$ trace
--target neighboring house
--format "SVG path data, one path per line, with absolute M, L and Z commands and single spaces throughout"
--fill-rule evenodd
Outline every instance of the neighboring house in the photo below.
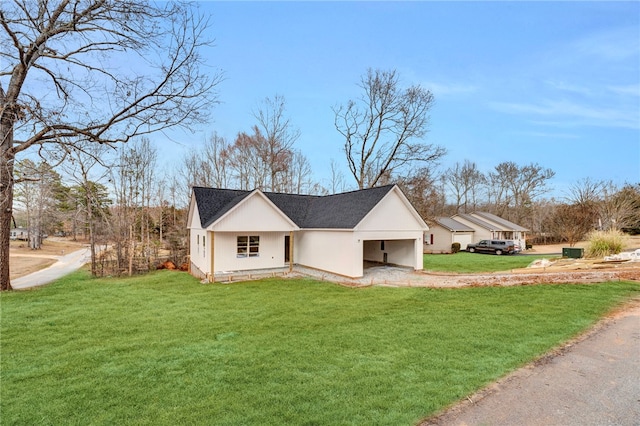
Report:
M 528 229 L 490 213 L 484 212 L 475 212 L 470 214 L 458 214 L 451 217 L 455 220 L 471 227 L 475 229 L 474 238 L 474 243 L 484 239 L 496 239 L 513 240 L 523 251 L 525 247 L 526 233 Z
M 380 187 L 325 196 L 301 195 L 195 187 L 191 198 L 187 226 L 190 231 L 190 244 L 191 270 L 193 275 L 214 281 L 216 276 L 231 271 L 261 270 L 273 268 L 292 268 L 296 264 L 349 277 L 363 277 L 364 262 L 376 262 L 407 266 L 418 270 L 423 268 L 422 250 L 423 234 L 429 228 L 396 185 Z
M 468 214 L 458 214 L 448 218 L 438 218 L 425 236 L 424 253 L 450 253 L 452 242 L 459 242 L 464 251 L 469 243 L 476 243 L 484 239 L 496 239 L 513 240 L 523 251 L 526 247 L 525 242 L 528 229 L 490 213 L 484 212 L 476 212 Z
M 472 243 L 474 239 L 474 228 L 447 217 L 439 217 L 430 225 L 429 230 L 425 235 L 424 253 L 451 253 L 452 249 L 452 244 L 456 242 L 460 243 L 461 250 L 464 250 L 468 244 Z
M 13 240 L 21 240 L 25 241 L 29 239 L 29 234 L 28 229 L 19 227 L 18 228 L 14 228 L 10 230 L 10 239 Z
M 513 240 L 520 245 L 523 250 L 526 248 L 526 233 L 530 231 L 529 229 L 509 221 L 498 216 L 487 212 L 476 212 L 472 214 L 483 219 L 488 222 L 492 222 L 497 224 L 502 227 L 501 231 L 502 239 Z

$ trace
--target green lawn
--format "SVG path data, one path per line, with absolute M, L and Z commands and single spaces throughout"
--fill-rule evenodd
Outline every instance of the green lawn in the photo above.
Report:
M 638 283 L 620 282 L 592 285 L 544 285 L 503 288 L 432 289 L 375 287 L 356 289 L 310 280 L 272 280 L 230 285 L 202 285 L 185 273 L 161 271 L 143 277 L 91 280 L 83 270 L 55 284 L 30 291 L 1 293 L 0 417 L 3 424 L 117 424 L 324 425 L 347 424 L 410 425 L 465 396 L 584 330 L 614 305 L 640 292 Z
M 526 267 L 536 259 L 547 258 L 553 258 L 553 255 L 530 256 L 528 255 L 503 255 L 499 256 L 491 254 L 461 252 L 453 254 L 425 254 L 423 257 L 423 266 L 426 271 L 437 271 L 463 273 L 472 273 L 485 272 L 506 271 Z

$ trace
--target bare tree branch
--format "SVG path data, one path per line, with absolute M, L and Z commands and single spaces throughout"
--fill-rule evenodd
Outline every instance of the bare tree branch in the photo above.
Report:
M 434 164 L 447 152 L 444 148 L 419 141 L 426 135 L 429 119 L 428 114 L 435 101 L 431 92 L 419 86 L 412 86 L 404 90 L 400 88 L 399 78 L 395 70 L 387 71 L 369 69 L 359 85 L 363 91 L 362 97 L 357 101 L 350 100 L 345 106 L 339 106 L 334 108 L 336 130 L 345 138 L 344 150 L 350 171 L 360 188 L 373 187 L 415 163 Z
M 36 146 L 43 147 L 51 144 L 61 147 L 87 142 L 109 145 L 174 127 L 190 128 L 207 120 L 210 108 L 218 102 L 216 88 L 222 80 L 222 72 L 204 69 L 205 63 L 200 51 L 212 45 L 205 35 L 209 25 L 207 18 L 198 14 L 196 5 L 181 1 L 153 3 L 131 0 L 5 0 L 0 11 L 0 155 L 0 279 L 3 289 L 8 289 L 8 247 L 13 185 L 13 167 L 15 155 Z M 51 154 L 50 150 L 41 150 L 41 154 Z

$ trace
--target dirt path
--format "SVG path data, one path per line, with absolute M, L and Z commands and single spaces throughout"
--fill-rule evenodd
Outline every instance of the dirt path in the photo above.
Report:
M 606 317 L 588 332 L 534 363 L 522 368 L 475 394 L 441 414 L 424 421 L 421 426 L 508 425 L 602 425 L 637 426 L 640 421 L 640 299 L 636 299 L 622 309 Z
M 348 278 L 325 272 L 299 266 L 294 267 L 294 274 L 304 275 L 353 287 L 363 287 L 372 285 L 398 287 L 456 288 L 463 287 L 528 285 L 546 283 L 595 283 L 622 280 L 640 280 L 640 262 L 634 262 L 629 264 L 615 264 L 608 268 L 583 270 L 579 269 L 556 270 L 549 268 L 545 270 L 528 268 L 503 272 L 476 274 L 437 273 L 411 270 L 403 267 L 383 266 L 367 268 L 362 278 Z

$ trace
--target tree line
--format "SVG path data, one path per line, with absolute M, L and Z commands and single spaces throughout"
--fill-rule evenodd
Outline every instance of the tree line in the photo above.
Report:
M 252 168 L 234 162 L 236 145 L 245 141 L 247 135 L 241 131 L 232 145 L 215 134 L 195 151 L 186 155 L 172 173 L 158 172 L 157 151 L 150 139 L 145 137 L 120 146 L 116 151 L 99 144 L 71 149 L 66 161 L 55 168 L 45 162 L 36 163 L 28 159 L 17 161 L 14 225 L 24 226 L 34 234 L 64 235 L 89 242 L 92 256 L 91 268 L 94 275 L 132 274 L 153 269 L 166 257 L 178 264 L 186 262 L 187 250 L 186 216 L 190 191 L 193 186 L 209 186 L 237 189 L 253 189 L 308 194 L 328 194 L 336 191 L 335 181 L 328 186 L 313 182 L 310 167 L 300 174 L 293 159 L 294 144 L 283 150 L 281 143 L 270 144 L 266 137 L 252 139 Z M 477 211 L 488 211 L 527 227 L 538 243 L 565 242 L 572 245 L 594 229 L 616 229 L 634 233 L 640 233 L 640 185 L 616 186 L 610 182 L 585 179 L 576 182 L 563 200 L 542 197 L 554 172 L 535 164 L 520 165 L 504 161 L 488 171 L 482 171 L 469 159 L 436 173 L 419 167 L 413 175 L 380 180 L 377 184 L 398 183 L 423 218 L 432 224 L 437 217 Z M 287 161 L 269 161 L 279 156 Z M 358 186 L 354 183 L 347 190 Z

